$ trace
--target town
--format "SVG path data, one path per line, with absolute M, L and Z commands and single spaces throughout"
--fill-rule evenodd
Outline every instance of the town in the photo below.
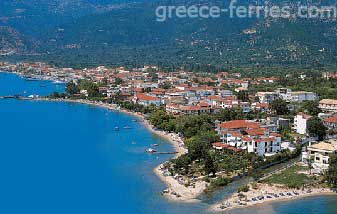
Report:
M 163 72 L 156 66 L 145 66 L 141 68 L 128 69 L 123 67 L 109 68 L 102 66 L 90 69 L 57 68 L 43 63 L 22 63 L 12 64 L 5 62 L 0 62 L 0 70 L 15 73 L 31 81 L 43 79 L 66 84 L 66 94 L 55 93 L 48 98 L 58 99 L 89 100 L 93 102 L 141 113 L 154 129 L 169 134 L 176 134 L 176 143 L 185 151 L 178 157 L 160 166 L 158 173 L 165 177 L 174 177 L 174 181 L 187 188 L 195 188 L 201 183 L 210 183 L 208 187 L 225 185 L 238 176 L 251 175 L 259 179 L 265 176 L 265 169 L 275 165 L 281 165 L 295 160 L 310 169 L 313 176 L 326 176 L 329 168 L 331 154 L 337 154 L 337 94 L 323 94 L 319 91 L 309 91 L 295 90 L 293 86 L 287 85 L 287 79 L 295 80 L 310 87 L 311 81 L 326 82 L 335 86 L 337 81 L 337 75 L 333 73 L 323 72 L 320 77 L 311 77 L 304 73 L 296 75 L 290 74 L 285 77 L 276 76 L 262 77 L 245 77 L 237 72 L 197 73 L 180 70 L 175 72 Z M 178 198 L 183 197 L 184 193 L 177 190 L 165 190 L 164 194 L 170 194 Z M 328 177 L 328 181 L 336 186 L 336 178 Z M 40 95 L 29 95 L 37 99 Z M 296 184 L 296 188 L 301 187 Z

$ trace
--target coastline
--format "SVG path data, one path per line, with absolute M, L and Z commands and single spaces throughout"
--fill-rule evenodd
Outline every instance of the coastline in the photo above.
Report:
M 106 104 L 102 102 L 85 100 L 86 99 L 65 99 L 61 98 L 57 99 L 45 98 L 41 97 L 27 100 L 34 101 L 61 102 L 84 104 L 107 109 L 111 111 L 119 112 L 131 115 L 132 116 L 137 117 L 147 130 L 148 130 L 152 133 L 168 141 L 173 147 L 176 153 L 173 158 L 177 158 L 183 154 L 187 153 L 187 149 L 184 146 L 184 141 L 178 134 L 174 133 L 168 133 L 164 131 L 155 129 L 145 118 L 143 114 L 129 111 L 125 109 L 120 108 L 116 105 L 112 104 Z M 167 189 L 162 192 L 164 197 L 168 199 L 168 200 L 184 202 L 193 202 L 197 201 L 197 197 L 202 194 L 206 187 L 206 182 L 202 181 L 197 181 L 194 187 L 186 187 L 185 185 L 181 184 L 172 176 L 165 176 L 161 168 L 164 162 L 153 169 L 153 173 L 160 178 L 161 181 L 167 185 Z M 8 73 L 20 76 L 22 78 L 21 74 L 14 72 L 0 71 L 2 73 Z M 41 81 L 54 81 L 41 75 Z
M 166 161 L 153 169 L 153 173 L 160 178 L 160 179 L 167 187 L 162 193 L 163 196 L 169 200 L 177 202 L 192 203 L 200 201 L 197 197 L 201 195 L 207 187 L 207 183 L 204 181 L 196 181 L 194 186 L 187 186 L 179 182 L 179 179 L 172 176 L 167 175 L 164 165 Z M 118 108 L 116 105 L 86 100 L 58 99 L 38 98 L 31 101 L 35 101 L 62 102 L 84 104 L 107 109 L 111 111 L 124 113 L 139 118 L 144 127 L 154 134 L 168 141 L 173 146 L 176 153 L 173 158 L 179 157 L 181 155 L 187 153 L 187 149 L 184 146 L 183 139 L 175 133 L 169 133 L 160 130 L 156 130 L 145 118 L 143 114 L 129 111 L 125 109 Z M 236 203 L 234 202 L 239 200 L 238 193 L 234 193 L 226 200 L 221 203 L 218 203 L 211 206 L 209 210 L 212 212 L 219 212 L 228 211 L 233 209 L 246 208 L 269 203 L 301 199 L 305 197 L 321 195 L 335 195 L 335 193 L 329 189 L 316 188 L 311 190 L 311 192 L 307 192 L 307 190 L 302 190 L 300 195 L 295 195 L 261 200 L 244 202 L 244 204 Z M 299 192 L 299 190 L 264 184 L 259 184 L 260 188 L 256 190 L 251 189 L 250 191 L 243 194 L 249 194 L 251 198 L 270 193 L 292 192 L 296 191 Z M 224 202 L 228 202 L 232 205 L 223 209 Z M 264 192 L 260 190 L 264 188 Z
M 69 99 L 61 99 L 39 98 L 30 100 L 34 101 L 62 102 L 84 104 L 106 109 L 131 115 L 140 119 L 145 128 L 154 134 L 170 142 L 174 149 L 176 153 L 174 158 L 178 157 L 183 154 L 187 153 L 187 149 L 184 146 L 184 141 L 178 134 L 174 133 L 169 133 L 160 130 L 156 130 L 145 118 L 143 114 L 129 111 L 124 109 L 119 108 L 115 105 L 111 104 L 106 104 L 101 102 L 97 102 L 86 100 L 81 99 L 77 100 Z M 193 187 L 184 185 L 179 183 L 177 179 L 172 176 L 166 176 L 163 169 L 164 162 L 153 169 L 153 173 L 160 178 L 161 181 L 167 185 L 167 190 L 163 191 L 163 195 L 168 199 L 174 201 L 185 202 L 189 203 L 198 201 L 197 197 L 203 193 L 206 188 L 207 183 L 203 181 L 197 181 Z
M 220 203 L 211 206 L 209 210 L 213 212 L 222 212 L 231 210 L 235 209 L 246 208 L 257 206 L 270 203 L 280 202 L 284 201 L 297 200 L 304 198 L 313 196 L 328 195 L 335 195 L 337 194 L 330 189 L 326 188 L 315 188 L 300 190 L 294 189 L 290 189 L 282 186 L 276 185 L 262 184 L 258 184 L 258 189 L 252 189 L 250 185 L 250 191 L 240 193 L 234 193 L 228 198 Z M 239 194 L 245 195 L 244 200 L 243 197 L 239 197 Z M 265 198 L 261 200 L 257 198 L 262 196 Z M 253 202 L 252 198 L 256 198 L 257 200 Z M 284 196 L 281 196 L 280 193 L 284 193 Z M 271 196 L 271 198 L 267 198 L 267 196 Z M 292 195 L 287 195 L 288 192 Z M 273 196 L 276 194 L 278 197 Z

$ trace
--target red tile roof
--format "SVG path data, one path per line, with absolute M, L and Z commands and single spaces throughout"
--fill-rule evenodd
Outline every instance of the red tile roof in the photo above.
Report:
M 299 115 L 303 117 L 303 119 L 307 119 L 307 120 L 311 118 L 311 116 L 303 113 L 301 112 L 300 112 L 296 115 Z
M 233 120 L 231 121 L 225 122 L 220 124 L 219 127 L 221 128 L 228 129 L 232 129 L 247 128 L 256 129 L 260 128 L 260 125 L 258 123 L 254 122 L 252 122 L 244 120 Z
M 235 147 L 231 146 L 230 145 L 219 142 L 216 142 L 211 144 L 213 145 L 211 146 L 219 148 L 224 149 L 230 150 L 236 152 L 241 152 L 242 150 Z
M 273 137 L 267 137 L 263 138 L 260 138 L 254 139 L 254 141 L 259 143 L 260 142 L 270 142 L 275 141 L 275 138 Z
M 147 95 L 146 94 L 138 93 L 135 97 L 140 100 L 153 101 L 160 100 L 158 98 Z
M 265 130 L 261 128 L 262 129 L 246 129 L 243 131 L 247 132 L 248 135 L 255 136 L 260 135 L 264 135 L 265 131 Z
M 244 137 L 243 136 L 242 141 L 247 142 L 251 142 L 252 140 L 252 139 L 248 137 Z
M 337 123 L 337 115 L 335 115 L 331 117 L 325 119 L 324 122 L 329 123 Z

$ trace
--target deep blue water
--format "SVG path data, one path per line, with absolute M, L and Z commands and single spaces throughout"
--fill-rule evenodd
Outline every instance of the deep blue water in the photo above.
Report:
M 24 96 L 28 96 L 32 94 L 47 95 L 48 95 L 55 91 L 58 92 L 63 92 L 64 90 L 64 84 L 54 84 L 53 85 L 51 81 L 28 81 L 15 75 L 7 73 L 0 73 L 1 82 L 0 83 L 0 96 L 14 95 L 18 94 Z
M 128 115 L 86 105 L 55 102 L 23 101 L 12 100 L 0 100 L 0 213 L 32 213 L 36 214 L 55 213 L 108 214 L 121 213 L 152 213 L 167 214 L 206 213 L 207 203 L 217 199 L 203 197 L 203 203 L 185 204 L 169 202 L 161 196 L 160 191 L 166 187 L 152 172 L 153 168 L 171 157 L 145 154 L 144 150 L 154 143 L 160 144 L 158 149 L 162 151 L 170 151 L 174 150 L 166 141 L 154 135 L 144 128 L 142 124 L 132 122 L 133 117 Z M 265 205 L 248 209 L 232 211 L 234 213 L 337 213 L 337 197 L 314 197 L 302 200 Z M 41 82 L 29 82 L 13 75 L 0 73 L 0 95 L 9 95 L 25 92 L 29 94 L 48 94 L 56 90 L 61 92 L 64 88 L 45 81 Z M 114 131 L 115 126 L 122 127 L 127 125 L 133 129 Z

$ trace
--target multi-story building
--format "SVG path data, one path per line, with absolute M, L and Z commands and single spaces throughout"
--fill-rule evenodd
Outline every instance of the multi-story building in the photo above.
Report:
M 334 116 L 324 119 L 324 125 L 330 130 L 337 130 L 337 115 L 334 115 Z
M 329 159 L 330 155 L 334 153 L 336 154 L 337 152 L 337 140 L 333 139 L 326 142 L 320 142 L 316 144 L 311 145 L 311 143 L 307 148 L 307 150 L 302 152 L 302 162 L 307 163 L 311 163 L 313 168 L 313 172 L 316 173 L 321 173 L 328 169 L 329 167 Z
M 248 138 L 247 147 L 248 152 L 253 152 L 260 156 L 264 156 L 262 155 L 268 156 L 272 155 L 280 151 L 281 149 L 281 137 L 279 136 L 272 136 L 268 137 L 263 137 L 254 139 L 254 138 L 250 140 Z
M 293 92 L 291 89 L 285 88 L 280 88 L 275 91 L 282 99 L 283 99 L 289 102 L 299 102 L 308 101 L 312 101 L 317 99 L 317 97 L 316 93 L 312 92 L 301 91 L 297 91 Z
M 304 135 L 307 134 L 307 124 L 308 120 L 312 117 L 310 115 L 306 115 L 306 114 L 300 112 L 300 113 L 297 114 L 294 118 L 294 129 L 296 132 L 296 133 Z
M 257 92 L 257 94 L 256 94 L 259 99 L 259 102 L 262 103 L 270 103 L 279 97 L 278 93 L 274 92 Z
M 337 100 L 329 99 L 324 99 L 319 102 L 319 107 L 322 111 L 327 112 L 337 112 Z
M 242 150 L 246 150 L 249 152 L 253 152 L 260 156 L 269 156 L 281 151 L 281 136 L 276 132 L 271 133 L 268 128 L 263 127 L 262 125 L 258 123 L 253 121 L 241 120 L 234 120 L 232 121 L 225 122 L 217 125 L 217 131 L 223 144 L 227 144 L 231 146 Z
M 133 101 L 135 103 L 136 103 L 146 106 L 152 105 L 159 106 L 161 104 L 161 100 L 159 98 L 150 96 L 142 93 L 138 93 L 134 96 Z

